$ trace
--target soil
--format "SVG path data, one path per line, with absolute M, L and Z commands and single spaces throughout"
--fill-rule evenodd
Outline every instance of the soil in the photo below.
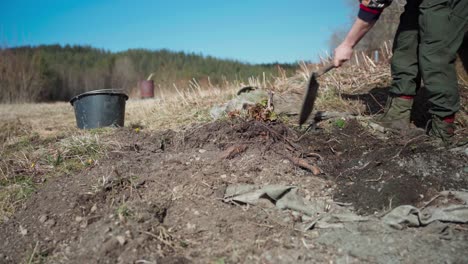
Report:
M 224 189 L 229 185 L 242 183 L 263 185 L 268 184 L 298 185 L 301 194 L 308 199 L 319 197 L 333 197 L 334 201 L 351 204 L 355 211 L 362 215 L 379 214 L 402 204 L 419 205 L 440 191 L 468 189 L 467 158 L 463 152 L 452 152 L 435 146 L 422 137 L 418 139 L 391 138 L 385 140 L 379 138 L 353 120 L 347 120 L 344 127 L 313 131 L 306 134 L 278 122 L 265 123 L 257 121 L 228 120 L 187 127 L 181 131 L 149 132 L 119 129 L 106 136 L 121 146 L 110 151 L 106 158 L 76 175 L 64 175 L 43 181 L 21 209 L 0 226 L 0 262 L 9 263 L 29 262 L 72 263 L 288 263 L 338 262 L 343 263 L 408 262 L 463 262 L 466 258 L 468 235 L 467 226 L 453 225 L 453 239 L 447 241 L 427 230 L 439 231 L 439 223 L 429 228 L 390 231 L 372 226 L 352 226 L 338 230 L 315 230 L 304 232 L 294 229 L 295 215 L 264 206 L 260 208 L 223 202 Z M 319 167 L 322 174 L 315 176 L 311 172 L 294 166 L 290 161 L 292 157 L 299 158 Z M 417 239 L 419 243 L 403 243 Z

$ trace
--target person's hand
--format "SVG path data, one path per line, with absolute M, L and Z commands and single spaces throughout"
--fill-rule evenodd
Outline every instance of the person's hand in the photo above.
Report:
M 353 53 L 353 49 L 351 46 L 344 43 L 342 43 L 335 49 L 334 58 L 333 62 L 335 67 L 339 67 L 343 65 L 343 63 L 351 59 L 351 57 Z
M 362 0 L 361 3 L 362 4 L 367 7 L 368 5 L 369 7 L 370 1 L 371 0 Z

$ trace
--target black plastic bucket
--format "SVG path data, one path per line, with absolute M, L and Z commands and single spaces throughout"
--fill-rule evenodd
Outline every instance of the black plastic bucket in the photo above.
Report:
M 90 129 L 111 126 L 120 127 L 124 127 L 125 109 L 126 100 L 128 100 L 128 96 L 119 90 L 107 89 L 102 90 L 97 90 L 84 93 L 76 96 L 70 100 L 71 105 L 74 107 L 75 115 L 78 128 L 83 129 Z

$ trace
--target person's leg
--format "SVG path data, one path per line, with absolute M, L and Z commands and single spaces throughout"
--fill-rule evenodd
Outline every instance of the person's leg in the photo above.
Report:
M 393 79 L 388 100 L 383 114 L 376 119 L 377 123 L 387 128 L 401 130 L 406 130 L 410 123 L 410 115 L 413 102 L 413 98 L 420 85 L 420 78 L 418 63 L 419 27 L 419 5 L 420 1 L 408 1 L 404 11 L 400 18 L 400 23 L 394 39 L 393 50 L 393 55 L 391 63 L 391 70 Z
M 468 0 L 424 0 L 420 6 L 420 36 L 419 59 L 420 67 L 424 83 L 428 91 L 431 105 L 430 112 L 433 116 L 430 134 L 443 139 L 444 141 L 449 142 L 454 133 L 454 115 L 460 108 L 457 77 L 455 66 L 456 54 L 463 40 L 468 17 Z
M 421 77 L 419 71 L 419 60 L 418 56 L 419 38 L 419 5 L 421 1 L 408 1 L 404 11 L 400 18 L 400 23 L 394 39 L 393 50 L 393 55 L 391 63 L 392 80 L 392 84 L 390 89 L 390 93 L 395 96 L 405 96 L 408 98 L 415 95 L 420 85 Z

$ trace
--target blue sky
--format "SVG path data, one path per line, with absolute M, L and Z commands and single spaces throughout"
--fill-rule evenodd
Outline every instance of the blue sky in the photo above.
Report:
M 84 44 L 113 51 L 122 51 L 130 48 L 167 49 L 178 51 L 195 52 L 222 58 L 234 59 L 252 63 L 279 62 L 293 62 L 303 60 L 315 60 L 317 56 L 328 48 L 328 40 L 332 31 L 349 25 L 349 7 L 341 0 L 330 1 L 310 0 L 174 0 L 82 0 L 78 1 L 56 0 L 0 0 L 0 41 L 3 45 L 12 46 L 48 44 Z

